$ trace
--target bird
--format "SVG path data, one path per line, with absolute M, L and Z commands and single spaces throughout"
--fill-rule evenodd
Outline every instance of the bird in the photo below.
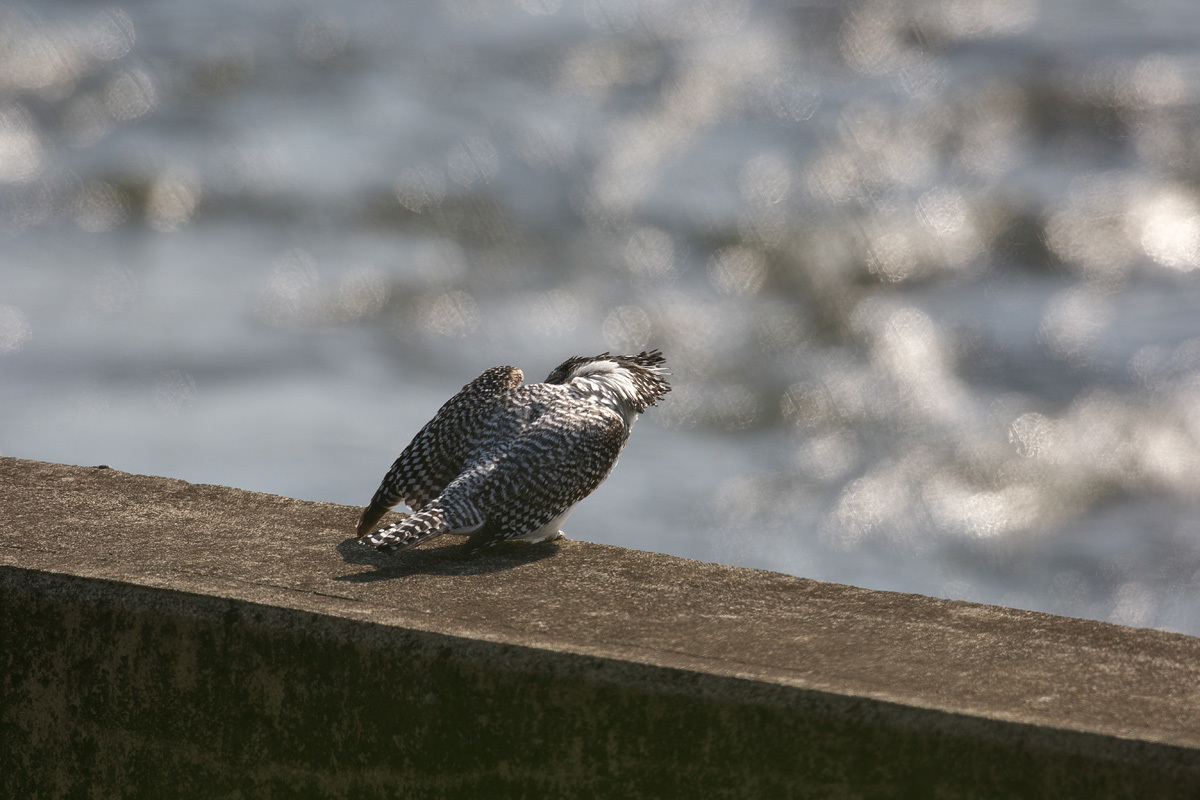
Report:
M 498 366 L 487 370 L 447 401 L 427 424 L 423 426 L 393 464 L 363 512 L 357 527 L 358 542 L 391 554 L 424 543 L 446 532 L 471 534 L 463 548 L 473 554 L 507 540 L 546 541 L 564 537 L 559 527 L 576 506 L 610 475 L 639 415 L 660 402 L 670 390 L 665 356 L 657 349 L 630 356 L 606 353 L 568 358 L 541 383 L 524 384 L 524 373 L 515 366 Z M 402 501 L 413 512 L 399 522 L 375 529 L 385 514 Z

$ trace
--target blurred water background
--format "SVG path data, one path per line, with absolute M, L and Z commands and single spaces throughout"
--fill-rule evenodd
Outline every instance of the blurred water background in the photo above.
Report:
M 516 364 L 536 381 L 569 355 L 661 347 L 674 371 L 675 392 L 643 418 L 615 474 L 564 526 L 573 537 L 871 587 L 926 593 L 1200 634 L 1200 9 L 1185 0 L 940 0 L 782 3 L 775 0 L 446 0 L 436 3 L 139 0 L 112 6 L 51 1 L 0 5 L 0 454 L 165 475 L 361 506 L 401 448 L 447 397 L 489 365 Z

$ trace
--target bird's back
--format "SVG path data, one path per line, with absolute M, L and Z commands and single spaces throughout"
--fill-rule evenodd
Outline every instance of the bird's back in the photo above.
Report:
M 441 407 L 435 416 L 416 435 L 393 464 L 365 511 L 358 526 L 360 536 L 370 531 L 387 511 L 402 501 L 415 511 L 425 506 L 462 472 L 472 455 L 495 423 L 496 409 L 503 406 L 505 395 L 522 385 L 523 373 L 517 367 L 502 366 L 489 369 L 467 385 Z

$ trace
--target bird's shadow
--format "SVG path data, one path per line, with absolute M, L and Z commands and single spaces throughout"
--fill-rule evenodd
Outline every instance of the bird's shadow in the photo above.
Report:
M 363 543 L 356 536 L 342 541 L 336 548 L 346 563 L 375 567 L 375 571 L 367 571 L 335 577 L 336 581 L 362 583 L 400 578 L 417 574 L 444 575 L 464 575 L 493 573 L 536 562 L 554 555 L 559 549 L 559 543 L 551 541 L 532 544 L 523 542 L 505 542 L 474 554 L 467 553 L 461 544 L 451 543 L 441 546 L 415 548 L 394 553 L 383 553 Z

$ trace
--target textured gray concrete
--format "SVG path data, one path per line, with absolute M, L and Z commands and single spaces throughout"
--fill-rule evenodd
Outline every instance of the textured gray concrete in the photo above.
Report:
M 462 557 L 453 536 L 392 558 L 348 543 L 357 509 L 117 472 L 0 457 L 0 796 L 377 797 L 397 796 L 988 797 L 1200 797 L 1200 639 L 1015 610 L 860 589 L 580 542 L 505 545 L 477 557 Z

